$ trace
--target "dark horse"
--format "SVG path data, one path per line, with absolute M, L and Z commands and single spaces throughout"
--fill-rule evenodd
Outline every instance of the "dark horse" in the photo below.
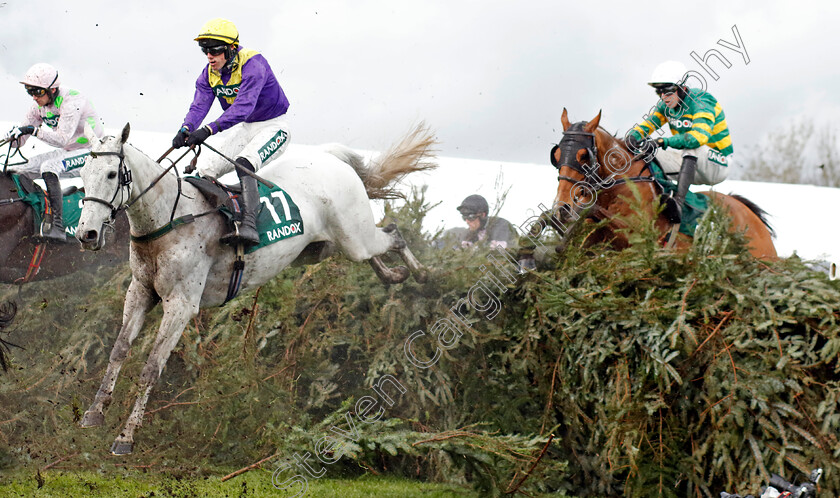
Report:
M 16 184 L 8 174 L 0 172 L 0 283 L 9 284 L 46 280 L 71 274 L 78 271 L 90 271 L 101 266 L 112 266 L 128 259 L 129 229 L 127 218 L 123 212 L 116 220 L 113 233 L 109 237 L 111 243 L 108 250 L 96 253 L 91 251 L 83 252 L 80 246 L 75 240 L 71 239 L 65 244 L 38 244 L 32 239 L 36 229 L 34 208 L 19 199 Z M 0 305 L 0 331 L 11 324 L 17 310 L 16 303 L 9 301 Z M 6 371 L 8 347 L 15 345 L 0 339 L 0 366 Z
M 36 230 L 34 209 L 19 199 L 16 185 L 8 174 L 0 173 L 0 283 L 24 283 L 40 280 L 46 280 L 67 275 L 82 270 L 92 270 L 100 266 L 111 266 L 128 259 L 129 232 L 127 219 L 124 214 L 117 218 L 108 250 L 95 253 L 91 251 L 83 252 L 80 246 L 75 240 L 71 239 L 65 244 L 44 244 L 37 253 L 38 245 L 33 239 Z
M 641 196 L 642 205 L 649 209 L 651 217 L 663 191 L 661 186 L 653 180 L 650 168 L 644 160 L 632 157 L 624 142 L 599 127 L 601 112 L 589 122 L 570 123 L 565 107 L 561 116 L 564 132 L 562 140 L 551 152 L 551 161 L 559 170 L 558 190 L 553 205 L 553 217 L 556 226 L 575 219 L 596 221 L 610 220 L 604 228 L 594 231 L 587 239 L 587 243 L 608 242 L 617 249 L 627 247 L 628 241 L 621 228 L 626 228 L 621 220 L 634 211 L 632 184 Z M 733 231 L 742 231 L 745 235 L 750 253 L 757 258 L 774 259 L 777 255 L 772 241 L 773 233 L 766 219 L 766 213 L 749 200 L 737 195 L 727 195 L 715 192 L 702 192 L 724 209 L 731 218 Z M 654 221 L 661 234 L 660 240 L 663 246 L 676 231 L 663 212 Z M 693 242 L 690 236 L 679 233 L 675 241 L 677 249 L 688 247 Z M 543 217 L 542 226 L 548 225 L 550 217 Z M 535 225 L 532 231 L 541 229 L 541 225 Z M 589 213 L 584 217 L 577 217 L 585 211 Z

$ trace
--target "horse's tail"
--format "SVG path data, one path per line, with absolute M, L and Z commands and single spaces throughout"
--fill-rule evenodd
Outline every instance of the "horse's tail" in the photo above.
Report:
M 759 207 L 753 202 L 746 198 L 740 195 L 734 194 L 729 195 L 734 198 L 743 204 L 759 217 L 762 222 L 768 229 L 772 237 L 776 235 L 774 230 L 767 219 L 768 213 Z
M 434 136 L 426 124 L 421 122 L 401 140 L 384 153 L 366 163 L 362 156 L 345 146 L 338 144 L 332 144 L 324 146 L 324 150 L 350 165 L 356 172 L 362 180 L 369 198 L 374 199 L 385 199 L 404 198 L 403 194 L 398 191 L 391 185 L 401 180 L 411 172 L 432 170 L 438 166 L 432 161 L 435 156 L 432 147 L 435 143 Z

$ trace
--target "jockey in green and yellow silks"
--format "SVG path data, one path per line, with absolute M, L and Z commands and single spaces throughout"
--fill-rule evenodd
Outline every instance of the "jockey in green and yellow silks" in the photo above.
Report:
M 625 141 L 632 152 L 651 152 L 651 147 L 656 147 L 655 156 L 666 175 L 678 175 L 678 187 L 675 197 L 677 212 L 671 220 L 678 223 L 685 197 L 691 184 L 715 185 L 726 178 L 733 159 L 733 145 L 723 109 L 718 101 L 709 93 L 700 89 L 690 88 L 685 85 L 687 70 L 681 62 L 667 61 L 656 68 L 648 84 L 653 87 L 660 99 L 643 122 L 634 126 L 626 135 Z M 645 139 L 667 123 L 672 136 L 645 141 Z

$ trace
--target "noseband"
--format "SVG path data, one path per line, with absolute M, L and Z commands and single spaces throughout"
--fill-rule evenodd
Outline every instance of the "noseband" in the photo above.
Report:
M 118 175 L 118 185 L 110 201 L 101 198 L 90 196 L 83 197 L 82 202 L 90 201 L 102 204 L 111 209 L 110 222 L 113 223 L 119 211 L 126 207 L 126 201 L 127 197 L 123 195 L 124 189 L 128 188 L 130 196 L 132 177 L 131 172 L 125 164 L 125 157 L 122 145 L 119 152 L 90 152 L 90 157 L 95 158 L 102 156 L 115 156 L 119 158 Z M 117 206 L 113 203 L 120 194 L 120 201 Z

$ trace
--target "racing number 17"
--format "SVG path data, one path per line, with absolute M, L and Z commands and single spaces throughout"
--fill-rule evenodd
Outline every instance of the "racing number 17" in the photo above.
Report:
M 290 209 L 284 191 L 275 191 L 271 193 L 271 197 L 278 198 L 283 209 L 283 214 L 286 221 L 290 221 Z M 280 224 L 282 221 L 270 200 L 265 197 L 260 197 L 260 201 L 265 204 L 266 207 L 269 211 L 275 224 Z

